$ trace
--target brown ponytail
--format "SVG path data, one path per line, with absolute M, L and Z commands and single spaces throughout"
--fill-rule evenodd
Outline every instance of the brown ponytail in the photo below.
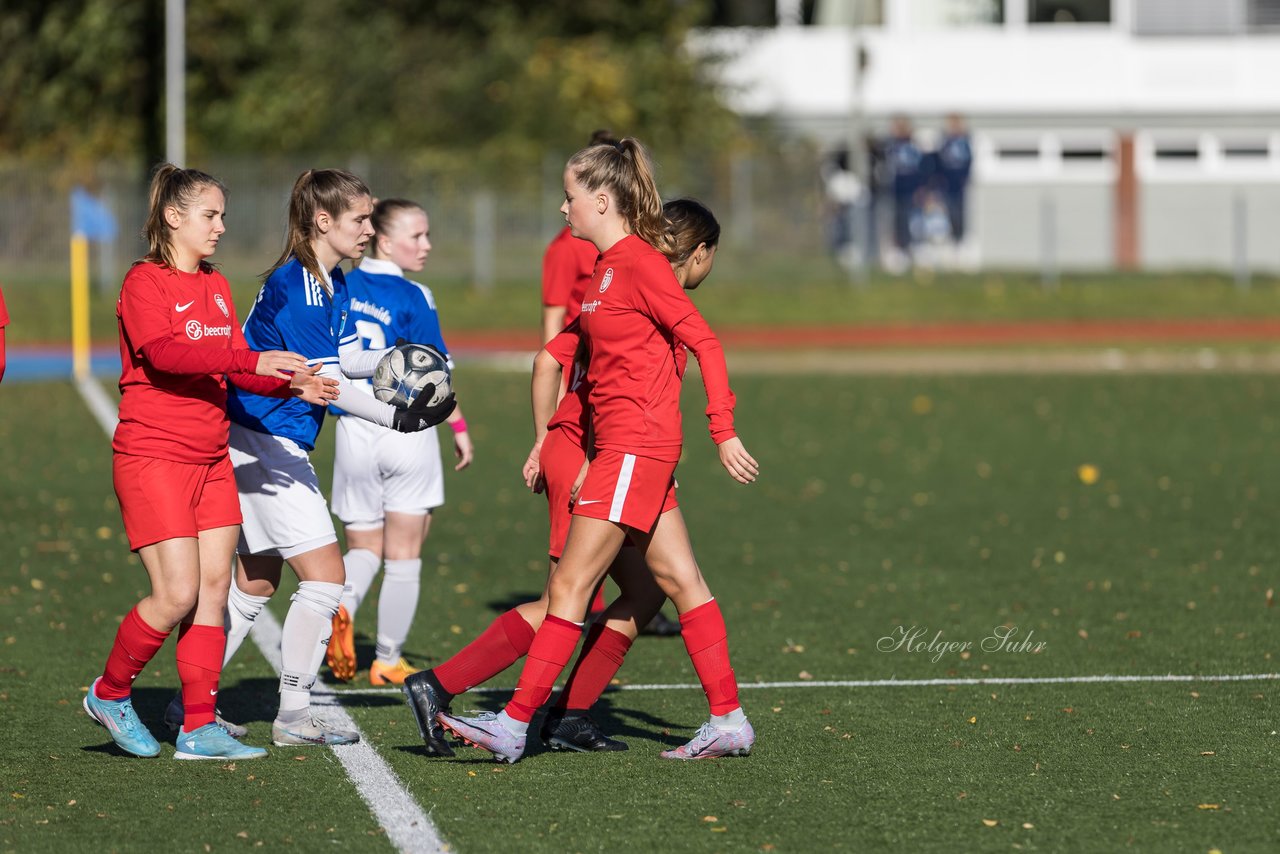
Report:
M 150 262 L 176 269 L 172 246 L 172 229 L 165 220 L 164 213 L 166 208 L 172 207 L 185 215 L 197 201 L 200 194 L 206 187 L 216 187 L 226 199 L 227 189 L 220 181 L 208 174 L 194 169 L 182 169 L 170 163 L 162 163 L 154 170 L 150 184 L 148 216 L 141 234 L 148 245 L 147 254 L 134 263 Z M 215 265 L 202 258 L 199 263 L 202 271 L 211 271 Z
M 720 226 L 714 215 L 705 205 L 691 198 L 681 198 L 665 203 L 663 210 L 668 222 L 673 248 L 667 255 L 670 262 L 677 265 L 686 262 L 699 245 L 705 244 L 709 249 L 717 246 L 721 230 Z
M 263 275 L 264 280 L 293 258 L 297 258 L 304 268 L 319 281 L 326 282 L 328 271 L 322 270 L 311 246 L 312 239 L 316 236 L 315 217 L 321 210 L 336 218 L 352 208 L 359 198 L 372 195 L 366 184 L 355 175 L 341 169 L 306 170 L 296 180 L 290 196 L 288 220 L 285 247 L 280 257 Z
M 664 254 L 668 254 L 672 248 L 671 238 L 654 176 L 652 163 L 644 147 L 638 140 L 628 137 L 613 145 L 601 144 L 588 146 L 571 157 L 568 164 L 578 182 L 590 192 L 605 188 L 613 195 L 620 214 L 631 231 Z

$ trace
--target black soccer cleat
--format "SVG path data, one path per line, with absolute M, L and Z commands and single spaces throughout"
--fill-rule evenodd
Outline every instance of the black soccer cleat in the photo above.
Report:
M 606 736 L 589 716 L 584 714 L 563 716 L 548 714 L 540 731 L 541 741 L 552 750 L 565 750 L 579 752 L 607 752 L 628 750 L 628 744 Z
M 640 631 L 640 634 L 661 637 L 680 636 L 682 628 L 680 621 L 668 618 L 663 612 L 659 611 Z
M 441 701 L 440 694 L 434 682 L 434 676 L 431 670 L 424 670 L 407 676 L 402 687 L 408 704 L 414 716 L 427 753 L 434 756 L 453 757 L 455 752 L 446 739 L 444 730 L 437 719 L 439 713 L 449 711 L 449 703 Z

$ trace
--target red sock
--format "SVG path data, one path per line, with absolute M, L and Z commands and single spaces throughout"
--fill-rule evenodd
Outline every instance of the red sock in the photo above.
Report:
M 727 714 L 740 706 L 736 679 L 730 663 L 727 642 L 727 631 L 718 603 L 713 599 L 680 615 L 684 643 L 708 699 L 712 716 Z
M 549 614 L 539 629 L 529 650 L 524 668 L 518 682 L 515 695 L 506 708 L 507 714 L 519 721 L 529 722 L 537 710 L 547 701 L 554 686 L 555 681 L 569 661 L 581 635 L 581 625 Z
M 129 698 L 133 681 L 164 643 L 170 632 L 157 630 L 146 624 L 138 614 L 135 606 L 123 619 L 118 630 L 101 679 L 98 683 L 96 694 L 102 700 L 120 700 Z
M 215 720 L 216 698 L 226 644 L 226 634 L 221 626 L 181 624 L 177 645 L 177 669 L 181 682 L 184 707 L 184 731 L 188 733 Z
M 448 660 L 432 670 L 443 689 L 451 694 L 460 694 L 500 673 L 528 653 L 536 632 L 516 609 L 511 609 L 498 617 L 474 640 Z
M 625 635 L 599 622 L 588 631 L 582 652 L 579 657 L 564 689 L 555 703 L 556 709 L 586 710 L 591 708 L 620 668 L 633 641 Z
M 595 593 L 589 608 L 588 614 L 594 614 L 602 612 L 607 608 L 607 604 L 604 593 L 604 589 L 605 583 L 603 578 L 596 588 Z

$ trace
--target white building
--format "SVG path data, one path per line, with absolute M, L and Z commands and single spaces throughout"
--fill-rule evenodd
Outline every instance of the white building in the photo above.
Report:
M 886 127 L 892 114 L 912 118 L 926 143 L 948 112 L 962 113 L 973 131 L 975 158 L 970 214 L 981 260 L 991 266 L 1033 266 L 1050 254 L 1066 268 L 1280 268 L 1280 168 L 1280 0 L 818 0 L 808 7 L 799 0 L 778 0 L 778 24 L 768 28 L 720 28 L 699 33 L 695 46 L 723 57 L 721 71 L 733 105 L 743 115 L 768 118 L 789 132 L 812 138 L 833 149 Z

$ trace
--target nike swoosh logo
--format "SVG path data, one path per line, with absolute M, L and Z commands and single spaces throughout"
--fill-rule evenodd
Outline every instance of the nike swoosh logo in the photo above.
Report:
M 209 692 L 211 696 L 216 696 L 218 692 L 215 690 L 210 690 L 210 692 Z
M 194 300 L 184 305 L 180 305 L 175 302 L 175 311 L 179 313 L 185 312 L 188 309 L 194 304 Z
M 581 500 L 581 499 L 576 502 L 579 505 L 585 505 L 598 503 L 602 503 L 603 501 L 602 499 L 598 500 Z

